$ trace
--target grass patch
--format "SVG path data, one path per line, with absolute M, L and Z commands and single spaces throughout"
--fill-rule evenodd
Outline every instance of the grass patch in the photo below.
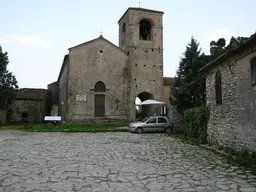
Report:
M 57 125 L 49 124 L 25 124 L 27 125 L 19 126 L 6 126 L 5 129 L 12 129 L 24 131 L 33 132 L 124 132 L 128 130 L 123 128 L 122 129 L 122 125 L 77 125 L 61 124 Z

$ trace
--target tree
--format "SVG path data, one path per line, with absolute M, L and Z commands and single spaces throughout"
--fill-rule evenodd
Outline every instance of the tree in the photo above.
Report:
M 173 86 L 170 91 L 170 103 L 175 106 L 179 112 L 183 112 L 183 110 L 198 106 L 204 104 L 205 104 L 206 96 L 205 76 L 204 71 L 199 70 L 205 65 L 229 51 L 235 48 L 249 38 L 245 37 L 231 37 L 230 42 L 226 47 L 226 40 L 223 38 L 221 38 L 216 41 L 210 41 L 210 55 L 201 54 L 201 50 L 199 48 L 199 43 L 192 37 L 190 42 L 187 46 L 179 65 L 177 72 L 177 76 L 175 77 Z
M 212 58 L 216 58 L 220 56 L 225 52 L 226 40 L 223 38 L 221 38 L 217 41 L 211 41 L 210 44 L 210 54 Z
M 8 105 L 8 103 L 12 98 L 14 96 L 14 92 L 18 87 L 18 83 L 15 76 L 9 71 L 7 69 L 8 63 L 9 65 L 8 53 L 2 51 L 2 47 L 0 45 L 0 109 L 6 109 Z
M 200 70 L 204 65 L 207 58 L 204 54 L 201 54 L 201 49 L 199 49 L 199 44 L 192 36 L 190 43 L 186 46 L 186 50 L 183 54 L 183 58 L 181 59 L 177 73 L 177 75 L 174 80 L 174 83 L 171 89 L 170 94 L 170 103 L 175 106 L 179 112 L 181 112 L 186 109 L 197 106 L 202 105 L 205 101 L 205 81 L 204 74 Z

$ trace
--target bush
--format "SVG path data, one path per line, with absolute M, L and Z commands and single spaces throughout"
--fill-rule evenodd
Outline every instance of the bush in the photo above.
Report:
M 199 143 L 204 144 L 206 143 L 207 139 L 207 124 L 209 117 L 209 111 L 207 107 L 205 106 L 198 106 L 200 107 L 195 107 L 184 111 L 184 117 L 183 122 L 184 120 L 184 135 L 188 137 L 197 140 Z

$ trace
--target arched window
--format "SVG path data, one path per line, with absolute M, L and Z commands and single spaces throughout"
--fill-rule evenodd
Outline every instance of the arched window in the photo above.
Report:
M 105 92 L 106 90 L 105 84 L 101 81 L 99 81 L 95 84 L 94 91 L 97 92 Z
M 139 31 L 140 29 L 139 34 L 140 32 L 139 36 L 140 40 L 146 40 L 150 41 L 151 39 L 151 27 L 152 29 L 150 22 L 148 20 L 144 19 L 140 21 L 140 27 Z
M 218 70 L 215 75 L 215 94 L 216 104 L 222 104 L 222 85 L 221 74 L 219 70 Z
M 256 57 L 255 57 L 253 58 L 252 58 L 250 62 L 251 66 L 251 80 L 253 85 L 255 85 L 256 83 Z

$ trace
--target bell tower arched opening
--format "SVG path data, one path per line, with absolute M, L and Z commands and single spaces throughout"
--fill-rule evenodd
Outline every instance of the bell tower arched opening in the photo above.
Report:
M 143 19 L 140 21 L 139 34 L 140 32 L 139 36 L 140 40 L 144 40 L 151 41 L 152 39 L 152 35 L 151 37 L 152 31 L 151 33 L 152 27 L 152 26 L 150 22 L 146 19 Z

